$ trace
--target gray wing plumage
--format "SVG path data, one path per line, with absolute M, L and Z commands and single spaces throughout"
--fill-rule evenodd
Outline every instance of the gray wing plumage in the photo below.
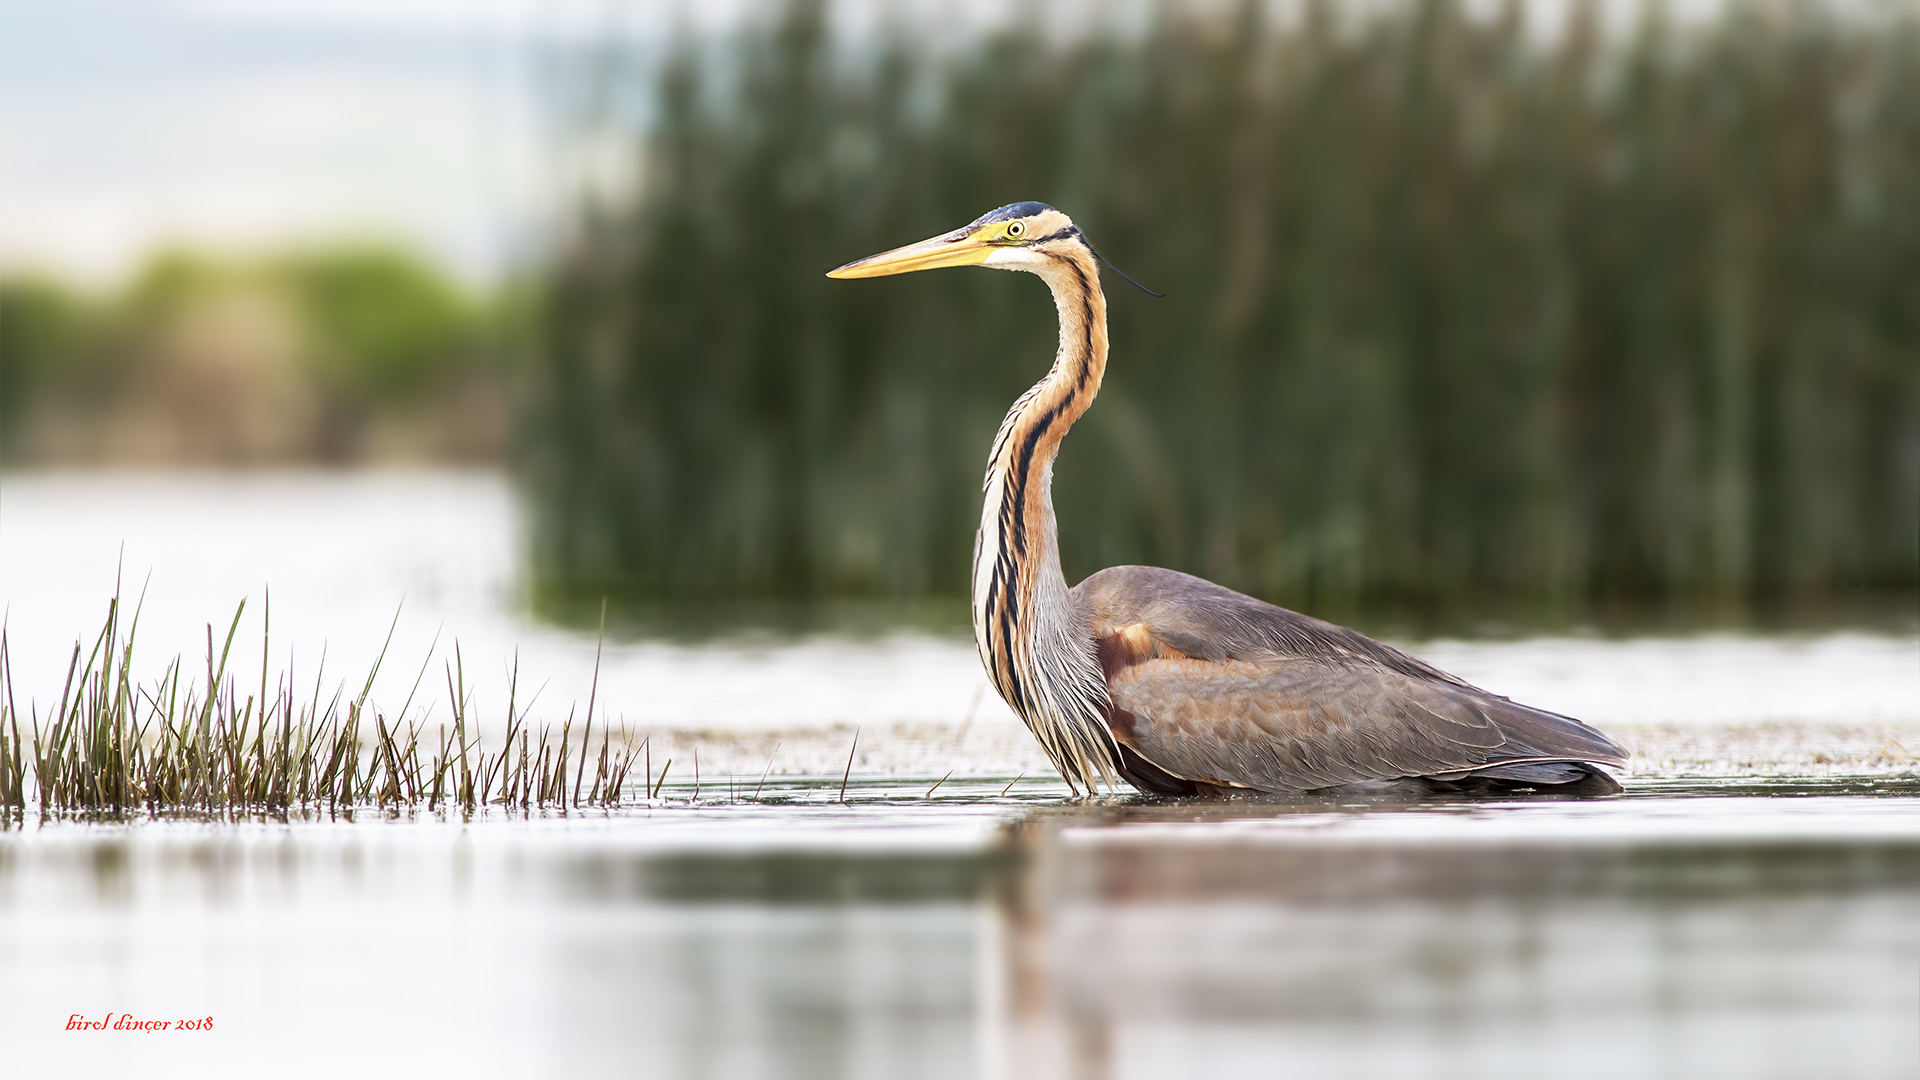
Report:
M 1377 779 L 1491 777 L 1531 783 L 1573 782 L 1595 773 L 1586 764 L 1623 765 L 1628 755 L 1605 735 L 1572 718 L 1529 707 L 1485 691 L 1353 631 L 1289 611 L 1185 574 L 1148 567 L 1116 567 L 1093 575 L 1072 590 L 1075 606 L 1094 634 L 1114 706 L 1111 722 L 1117 740 L 1149 763 L 1183 780 L 1272 791 L 1299 791 Z

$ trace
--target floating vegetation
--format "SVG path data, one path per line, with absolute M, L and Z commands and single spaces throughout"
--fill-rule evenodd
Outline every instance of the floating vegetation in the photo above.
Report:
M 90 647 L 76 641 L 57 708 L 44 714 L 33 704 L 24 714 L 16 703 L 7 631 L 0 627 L 0 814 L 18 820 L 31 805 L 41 811 L 103 816 L 185 811 L 217 816 L 275 814 L 303 808 L 336 812 L 361 808 L 477 811 L 485 807 L 533 810 L 615 807 L 627 796 L 629 775 L 650 748 L 604 726 L 594 750 L 591 711 L 577 740 L 572 711 L 558 727 L 529 721 L 530 705 L 519 707 L 517 665 L 509 682 L 504 741 L 491 751 L 478 735 L 458 646 L 444 668 L 452 723 L 405 719 L 427 671 L 424 667 L 398 714 L 383 713 L 368 698 L 388 648 L 386 644 L 351 697 L 345 681 L 326 693 L 324 663 L 303 695 L 291 669 L 273 674 L 268 664 L 271 620 L 263 620 L 259 681 L 245 686 L 230 666 L 245 601 L 238 606 L 223 639 L 208 626 L 205 670 L 189 672 L 178 657 L 151 683 L 136 682 L 132 667 L 139 607 L 129 617 L 117 595 Z M 642 793 L 657 796 L 659 786 L 646 777 Z

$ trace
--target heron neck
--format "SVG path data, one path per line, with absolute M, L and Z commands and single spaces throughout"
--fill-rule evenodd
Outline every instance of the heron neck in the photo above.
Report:
M 1032 729 L 1064 775 L 1092 790 L 1095 773 L 1106 774 L 1105 684 L 1094 657 L 1090 629 L 1078 625 L 1060 565 L 1051 489 L 1052 465 L 1065 434 L 1094 401 L 1104 375 L 1108 351 L 1105 303 L 1094 262 L 1082 247 L 1053 259 L 1040 273 L 1052 290 L 1059 316 L 1060 344 L 1053 368 L 1013 404 L 995 439 L 984 486 L 985 496 L 975 555 L 972 603 L 976 643 L 995 688 Z

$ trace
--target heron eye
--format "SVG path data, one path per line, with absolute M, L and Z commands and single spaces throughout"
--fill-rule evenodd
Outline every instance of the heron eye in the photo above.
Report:
M 1007 225 L 1006 234 L 1009 238 L 1016 238 L 1024 234 L 1025 230 L 1025 226 L 1023 222 L 1015 221 Z

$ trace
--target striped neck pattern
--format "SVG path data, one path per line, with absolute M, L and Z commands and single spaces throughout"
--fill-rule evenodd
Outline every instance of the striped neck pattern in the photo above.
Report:
M 1094 651 L 1091 628 L 1076 616 L 1060 566 L 1051 490 L 1052 466 L 1064 436 L 1097 396 L 1109 354 L 1105 302 L 1091 252 L 1074 231 L 1061 242 L 1046 246 L 1044 264 L 1031 268 L 1049 284 L 1058 310 L 1060 343 L 1052 370 L 1015 402 L 996 435 L 986 475 L 981 523 L 976 538 L 972 579 L 972 614 L 976 645 L 995 688 L 1027 725 L 1071 787 L 1093 794 L 1098 778 L 1115 784 L 1112 768 L 1116 753 L 1106 721 L 1111 701 Z

